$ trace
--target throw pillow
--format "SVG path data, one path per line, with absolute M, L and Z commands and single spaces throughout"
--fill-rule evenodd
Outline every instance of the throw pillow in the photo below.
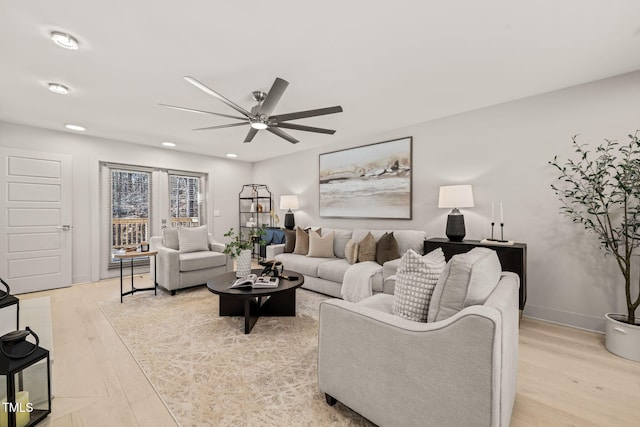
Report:
M 332 231 L 323 236 L 322 236 L 317 232 L 313 230 L 309 232 L 309 250 L 307 256 L 311 257 L 328 258 L 334 258 L 333 246 L 335 233 Z
M 294 250 L 293 251 L 294 254 L 307 255 L 309 248 L 309 237 L 308 233 L 296 226 L 295 234 L 296 234 Z
M 470 305 L 483 304 L 497 284 L 501 276 L 502 267 L 495 251 L 487 248 L 475 248 L 468 252 L 453 256 L 448 263 L 439 280 L 430 303 L 428 318 L 428 322 L 444 320 Z
M 378 240 L 376 248 L 376 262 L 381 265 L 388 261 L 395 259 L 400 258 L 397 240 L 394 237 L 393 232 L 389 232 L 391 233 L 386 233 Z
M 354 240 L 355 239 L 350 239 L 345 246 L 345 257 L 350 264 L 354 264 L 357 263 L 358 259 L 358 250 L 359 246 L 358 241 Z
M 208 233 L 207 226 L 202 226 L 198 227 L 182 227 L 178 228 L 179 248 L 180 253 L 196 252 L 209 250 L 208 243 Z
M 376 241 L 374 236 L 369 231 L 366 236 L 359 242 L 358 255 L 358 262 L 372 261 L 376 261 Z
M 164 246 L 175 250 L 179 250 L 179 244 L 178 229 L 174 227 L 165 227 L 162 231 L 163 242 Z
M 445 258 L 442 250 L 438 248 L 439 253 L 432 257 L 422 257 L 410 248 L 402 258 L 396 274 L 393 308 L 394 314 L 409 320 L 421 322 L 427 322 L 429 305 L 433 291 L 446 264 Z
M 296 238 L 296 230 L 290 230 L 286 229 L 284 230 L 285 238 L 285 245 L 284 252 L 287 253 L 293 253 L 295 248 Z

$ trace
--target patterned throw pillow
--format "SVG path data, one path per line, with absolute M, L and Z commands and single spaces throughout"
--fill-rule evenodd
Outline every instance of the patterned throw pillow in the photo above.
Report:
M 433 291 L 446 264 L 445 258 L 442 249 L 438 248 L 424 257 L 409 249 L 401 259 L 396 275 L 396 281 L 394 295 L 393 310 L 394 314 L 409 320 L 421 322 L 427 322 L 429 304 Z
M 178 227 L 179 249 L 180 253 L 184 253 L 201 251 L 205 251 L 209 250 L 208 243 L 208 233 L 207 226 L 202 226 L 198 227 Z
M 399 258 L 400 256 L 398 247 L 398 243 L 394 237 L 393 232 L 389 232 L 391 233 L 386 233 L 378 240 L 376 248 L 376 262 L 381 265 L 388 261 Z
M 359 242 L 358 257 L 358 262 L 372 261 L 376 261 L 376 240 L 372 233 L 368 232 L 366 236 Z

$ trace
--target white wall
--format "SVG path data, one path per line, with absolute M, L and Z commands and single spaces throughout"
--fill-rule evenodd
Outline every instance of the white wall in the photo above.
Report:
M 581 134 L 580 141 L 596 145 L 605 138 L 626 141 L 627 135 L 640 128 L 640 71 L 620 76 L 387 132 L 352 141 L 339 141 L 339 130 L 335 137 L 328 137 L 324 148 L 254 163 L 253 182 L 268 184 L 278 202 L 280 194 L 299 194 L 301 209 L 295 213 L 297 224 L 336 227 L 404 228 L 425 230 L 431 238 L 443 236 L 448 210 L 437 209 L 438 186 L 461 183 L 473 185 L 476 207 L 464 210 L 468 239 L 481 239 L 490 236 L 491 201 L 504 202 L 505 238 L 528 244 L 528 299 L 524 315 L 593 330 L 604 330 L 603 316 L 606 312 L 623 311 L 624 305 L 621 277 L 611 257 L 603 257 L 595 239 L 558 213 L 559 203 L 549 186 L 557 177 L 548 162 L 557 154 L 563 159 L 572 154 L 571 136 Z M 356 220 L 318 217 L 318 154 L 397 138 L 413 135 L 413 220 Z
M 238 195 L 242 183 L 250 183 L 252 164 L 244 162 L 180 152 L 175 150 L 149 147 L 65 132 L 60 132 L 0 122 L 0 145 L 28 150 L 72 155 L 73 171 L 73 283 L 82 283 L 101 279 L 100 269 L 100 245 L 108 244 L 100 241 L 100 226 L 104 213 L 100 211 L 99 178 L 99 162 L 107 162 L 199 172 L 209 174 L 208 195 L 207 223 L 216 240 L 225 241 L 223 234 L 231 227 L 237 227 L 238 219 Z M 152 233 L 160 231 L 160 218 L 153 218 Z M 221 216 L 214 217 L 212 212 L 217 209 L 221 211 Z

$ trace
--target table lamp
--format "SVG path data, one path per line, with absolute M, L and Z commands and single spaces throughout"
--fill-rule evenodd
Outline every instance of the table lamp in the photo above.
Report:
M 280 199 L 280 209 L 283 210 L 288 209 L 285 215 L 284 225 L 286 229 L 293 230 L 295 226 L 295 222 L 294 215 L 291 209 L 298 209 L 299 207 L 298 199 L 297 195 L 282 195 Z
M 452 208 L 452 211 L 448 214 L 446 229 L 446 235 L 450 241 L 462 241 L 466 233 L 463 214 L 458 210 L 461 208 L 474 207 L 474 201 L 471 185 L 454 185 L 450 186 L 441 186 L 439 190 L 439 199 L 438 208 Z

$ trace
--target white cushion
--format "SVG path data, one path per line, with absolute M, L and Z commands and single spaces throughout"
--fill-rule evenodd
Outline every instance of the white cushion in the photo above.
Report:
M 217 267 L 223 267 L 226 263 L 226 255 L 220 252 L 206 251 L 198 251 L 200 252 L 183 253 L 179 255 L 179 268 L 181 272 L 190 271 L 194 271 Z
M 428 322 L 444 320 L 468 306 L 484 303 L 496 286 L 501 276 L 501 266 L 495 251 L 487 248 L 475 248 L 468 252 L 453 256 L 447 264 L 436 286 L 431 299 L 428 315 Z
M 427 322 L 429 304 L 433 291 L 446 264 L 445 258 L 441 248 L 437 248 L 429 257 L 423 257 L 411 249 L 406 252 L 401 259 L 400 265 L 397 271 L 393 307 L 393 313 L 408 320 L 423 322 Z
M 202 251 L 209 251 L 208 242 L 208 233 L 207 226 L 201 226 L 199 227 L 182 227 L 178 228 L 179 248 L 180 253 L 184 253 Z
M 332 231 L 323 236 L 322 236 L 317 232 L 313 230 L 309 232 L 309 250 L 307 256 L 311 257 L 328 258 L 334 258 L 334 239 L 335 233 Z
M 333 282 L 342 283 L 345 274 L 348 268 L 351 266 L 346 259 L 341 258 L 337 258 L 326 261 L 319 264 L 317 269 L 318 277 L 322 279 L 328 280 Z
M 318 269 L 320 264 L 327 262 L 332 262 L 335 260 L 331 258 L 322 258 L 310 257 L 287 253 L 276 254 L 275 259 L 282 262 L 285 269 L 288 270 L 292 270 L 304 275 L 306 277 L 319 277 Z
M 179 250 L 179 244 L 178 229 L 174 227 L 165 227 L 162 231 L 162 241 L 163 245 L 167 247 L 175 250 Z

